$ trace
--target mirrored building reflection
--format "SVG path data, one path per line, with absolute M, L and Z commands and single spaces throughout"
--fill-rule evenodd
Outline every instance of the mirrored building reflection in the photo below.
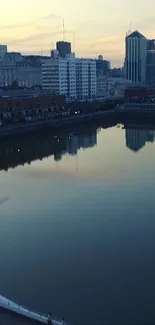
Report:
M 154 142 L 155 136 L 155 130 L 139 129 L 139 127 L 135 125 L 127 125 L 126 124 L 125 129 L 126 147 L 135 152 L 137 152 L 143 148 L 146 144 L 148 142 Z
M 82 149 L 86 149 L 91 148 L 97 145 L 97 134 L 96 129 L 90 129 L 92 130 L 87 130 L 84 132 L 79 132 L 75 134 L 69 134 L 67 140 L 67 153 L 71 155 L 76 155 L 78 151 L 78 150 Z
M 91 148 L 97 145 L 97 133 L 101 130 L 96 127 L 87 127 L 80 130 L 76 132 L 70 132 L 54 134 L 48 131 L 49 132 L 36 133 L 38 134 L 25 135 L 11 139 L 1 140 L 0 145 L 0 170 L 7 170 L 10 168 L 14 168 L 20 165 L 29 164 L 34 161 L 41 160 L 46 157 L 53 156 L 54 160 L 58 163 L 66 154 L 73 155 L 77 155 L 78 150 Z

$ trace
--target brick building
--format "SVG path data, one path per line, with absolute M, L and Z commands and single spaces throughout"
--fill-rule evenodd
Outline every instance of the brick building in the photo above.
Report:
M 39 93 L 41 94 L 33 93 L 23 93 L 25 92 L 10 96 L 4 96 L 4 94 L 0 96 L 0 120 L 2 125 L 3 122 L 12 123 L 10 124 L 20 121 L 36 120 L 40 119 L 49 118 L 56 114 L 64 111 L 65 109 L 66 101 L 65 96 L 54 96 L 51 94 Z
M 155 98 L 155 87 L 151 87 L 147 86 L 145 87 L 138 86 L 136 87 L 132 87 L 126 88 L 124 92 L 126 101 L 131 102 L 129 101 L 134 101 L 136 102 L 140 101 L 147 102 Z

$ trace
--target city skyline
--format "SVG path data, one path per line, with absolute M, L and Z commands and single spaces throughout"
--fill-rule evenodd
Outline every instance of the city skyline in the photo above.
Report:
M 130 28 L 130 20 L 131 22 L 131 30 L 139 29 L 148 39 L 154 38 L 154 29 L 155 25 L 154 18 L 151 13 L 155 7 L 154 0 L 148 0 L 147 3 L 143 3 L 139 0 L 131 0 L 125 2 L 121 0 L 116 1 L 114 0 L 109 1 L 107 0 L 85 1 L 79 0 L 78 2 L 66 0 L 64 5 L 64 0 L 59 0 L 56 2 L 51 2 L 51 0 L 33 0 L 33 4 L 31 0 L 8 0 L 7 3 L 2 3 L 0 16 L 1 20 L 0 26 L 1 32 L 1 43 L 8 45 L 8 51 L 18 51 L 27 54 L 48 54 L 50 50 L 54 45 L 56 41 L 62 39 L 62 20 L 65 19 L 66 39 L 72 42 L 72 48 L 79 57 L 89 57 L 96 58 L 98 54 L 102 54 L 104 58 L 112 61 L 112 66 L 118 67 L 123 65 L 124 57 L 124 39 L 126 31 Z M 3 14 L 7 11 L 7 17 Z

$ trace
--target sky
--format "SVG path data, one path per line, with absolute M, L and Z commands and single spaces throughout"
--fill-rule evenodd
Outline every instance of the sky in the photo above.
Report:
M 130 20 L 132 30 L 137 29 L 148 38 L 155 38 L 155 20 L 154 16 L 155 8 L 155 0 L 149 0 L 146 1 L 142 0 L 7 0 L 1 1 L 0 20 L 0 43 L 8 45 L 8 51 L 18 51 L 25 54 L 49 54 L 50 49 L 54 48 L 57 40 L 63 40 L 62 29 L 63 17 L 65 22 L 65 28 L 66 32 L 65 39 L 72 42 L 72 51 L 76 52 L 76 56 L 81 57 L 89 57 L 96 58 L 101 53 L 105 59 L 111 60 L 113 67 L 117 67 L 122 66 L 124 59 L 124 39 L 126 32 L 130 27 Z

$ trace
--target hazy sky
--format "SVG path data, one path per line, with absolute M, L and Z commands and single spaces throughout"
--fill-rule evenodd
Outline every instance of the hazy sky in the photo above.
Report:
M 113 66 L 118 66 L 122 64 L 124 56 L 124 38 L 126 30 L 129 28 L 131 19 L 132 30 L 138 29 L 149 38 L 155 38 L 155 20 L 154 16 L 155 8 L 155 0 L 75 0 L 7 0 L 1 1 L 0 20 L 0 42 L 3 44 L 8 44 L 9 51 L 20 51 L 23 53 L 33 53 L 40 54 L 42 49 L 42 54 L 47 54 L 52 47 L 52 43 L 62 39 L 62 19 L 65 18 L 66 35 L 66 39 L 73 43 L 73 50 L 75 49 L 77 56 L 82 57 L 96 57 L 101 54 L 107 59 L 112 61 Z M 75 33 L 75 43 L 73 42 Z

